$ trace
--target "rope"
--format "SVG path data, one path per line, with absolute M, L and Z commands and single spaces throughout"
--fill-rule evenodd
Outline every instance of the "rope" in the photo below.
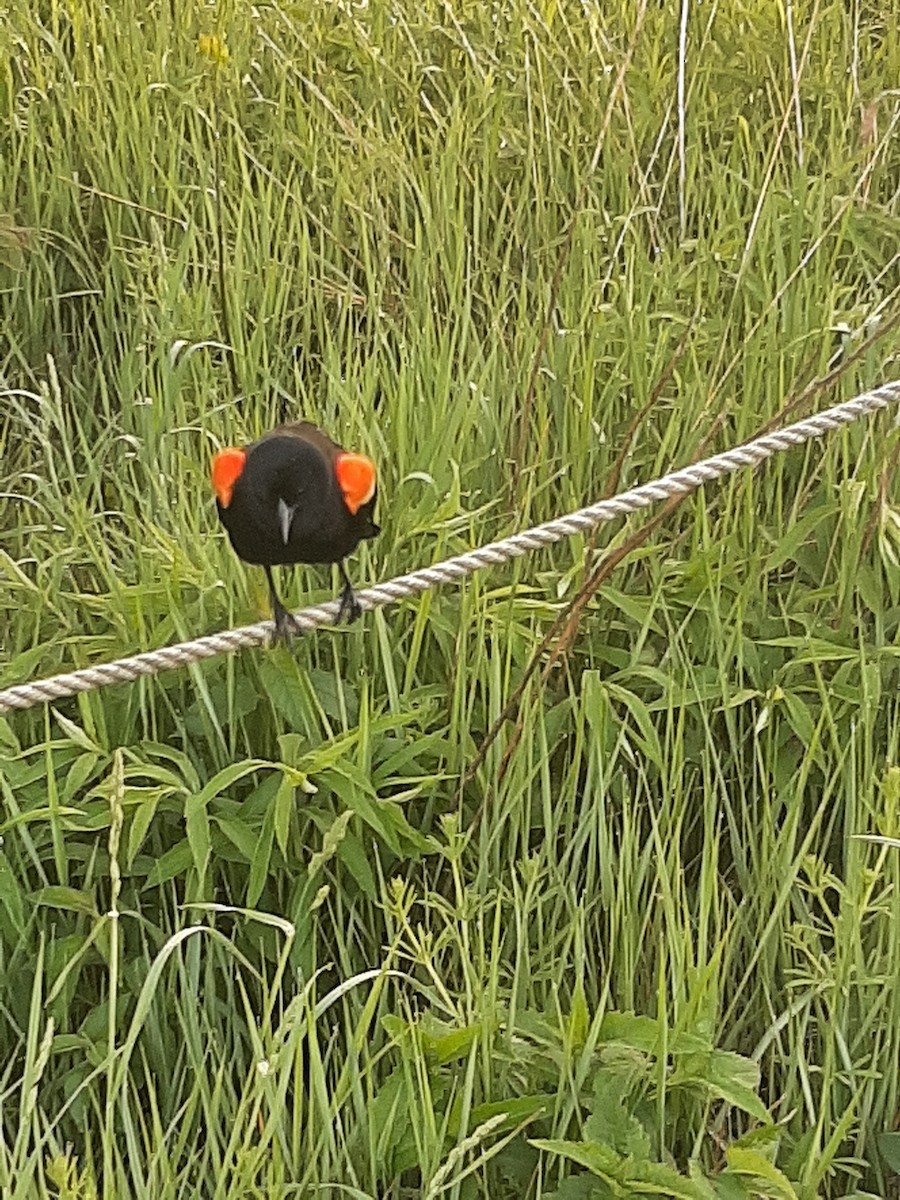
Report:
M 488 566 L 499 565 L 577 534 L 588 533 L 600 524 L 647 507 L 656 502 L 691 493 L 704 484 L 749 467 L 755 467 L 779 453 L 822 436 L 860 418 L 887 408 L 900 400 L 900 379 L 777 431 L 570 514 L 438 563 L 357 592 L 357 600 L 365 612 L 410 598 L 439 585 L 454 582 Z M 44 679 L 0 690 L 0 714 L 156 674 L 264 643 L 274 629 L 270 620 Z M 300 610 L 294 617 L 303 632 L 336 621 L 340 607 L 337 600 Z

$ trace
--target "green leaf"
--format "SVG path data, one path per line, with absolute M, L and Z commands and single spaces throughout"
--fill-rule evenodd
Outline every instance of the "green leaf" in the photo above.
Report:
M 69 770 L 61 794 L 63 801 L 71 801 L 77 797 L 91 776 L 104 760 L 101 756 L 93 752 L 85 752 L 75 759 Z
M 791 691 L 785 691 L 781 699 L 788 713 L 791 727 L 799 739 L 807 746 L 813 746 L 815 737 L 815 722 L 809 710 L 800 697 Z
M 310 878 L 317 874 L 334 855 L 346 835 L 348 826 L 353 817 L 352 811 L 345 810 L 337 816 L 323 835 L 322 849 L 311 856 L 308 867 L 308 871 Z
M 0 717 L 0 746 L 11 755 L 19 754 L 20 749 L 18 741 L 8 721 L 5 717 Z M 43 653 L 44 647 L 42 646 L 37 648 Z
M 860 655 L 857 649 L 837 644 L 820 637 L 792 635 L 761 640 L 758 645 L 784 648 L 796 651 L 793 661 L 794 665 L 809 663 L 840 662 L 857 659 Z
M 225 836 L 237 849 L 249 865 L 252 861 L 256 850 L 258 835 L 255 830 L 238 818 L 229 818 L 218 816 L 213 818 L 214 822 Z
M 840 500 L 824 502 L 809 510 L 799 519 L 791 523 L 785 533 L 779 540 L 773 552 L 769 557 L 765 566 L 766 572 L 774 572 L 786 562 L 795 559 L 800 548 L 807 540 L 814 529 L 823 522 L 835 516 L 840 510 Z
M 314 694 L 317 702 L 329 718 L 338 723 L 344 722 L 345 716 L 348 726 L 356 726 L 359 718 L 359 700 L 355 689 L 348 680 L 342 679 L 333 672 L 309 668 L 307 675 L 309 687 Z
M 369 1129 L 372 1134 L 372 1144 L 377 1150 L 385 1174 L 394 1177 L 414 1168 L 419 1160 L 415 1131 L 409 1116 L 407 1089 L 404 1071 L 400 1067 L 388 1075 L 366 1108 Z
M 52 822 L 56 817 L 62 816 L 75 818 L 84 816 L 82 809 L 68 806 L 60 806 L 55 809 L 48 807 L 43 807 L 19 813 L 14 817 L 0 825 L 0 837 L 15 828 L 42 821 Z
M 144 885 L 145 888 L 155 887 L 187 872 L 193 860 L 193 854 L 190 846 L 186 840 L 182 840 L 162 856 L 151 870 Z
M 94 756 L 102 756 L 105 752 L 87 734 L 82 727 L 63 715 L 58 710 L 52 709 L 54 716 L 61 730 L 76 746 Z
M 493 1117 L 502 1113 L 506 1115 L 507 1121 L 497 1127 L 496 1132 L 506 1129 L 511 1129 L 544 1112 L 551 1112 L 554 1104 L 554 1097 L 546 1094 L 533 1094 L 479 1105 L 473 1108 L 470 1114 L 469 1126 L 473 1129 Z
M 571 1009 L 569 1016 L 567 1033 L 570 1046 L 576 1049 L 581 1049 L 585 1043 L 590 1025 L 590 1016 L 583 981 L 579 976 L 573 993 Z
M 742 1176 L 729 1174 L 725 1172 L 716 1177 L 714 1195 L 717 1200 L 753 1200 L 757 1193 L 752 1193 Z
M 11 870 L 9 861 L 5 853 L 0 849 L 0 901 L 8 916 L 13 932 L 14 938 L 20 936 L 24 927 L 25 915 L 25 909 L 22 892 L 16 877 Z
M 638 739 L 645 754 L 656 764 L 662 764 L 663 756 L 658 734 L 651 715 L 646 704 L 638 695 L 626 688 L 607 682 L 605 686 L 613 702 L 617 701 L 625 707 L 631 715 L 638 734 Z
M 258 759 L 242 759 L 241 761 L 233 763 L 216 773 L 203 787 L 197 797 L 198 801 L 207 806 L 212 800 L 226 792 L 237 782 L 256 771 L 273 769 L 277 766 L 270 761 Z
M 670 1087 L 697 1084 L 703 1086 L 716 1097 L 746 1112 L 764 1124 L 771 1124 L 771 1117 L 756 1093 L 759 1083 L 759 1067 L 754 1061 L 732 1052 L 714 1050 L 704 1054 L 691 1054 L 679 1059 L 670 1079 Z
M 684 1176 L 674 1168 L 662 1163 L 648 1163 L 639 1165 L 631 1178 L 638 1186 L 635 1190 L 637 1195 L 657 1195 L 685 1200 L 709 1200 L 709 1188 L 706 1181 L 692 1179 Z
M 879 1151 L 886 1164 L 896 1173 L 900 1173 L 900 1131 L 881 1132 L 877 1138 Z
M 336 851 L 338 860 L 346 866 L 363 893 L 371 900 L 376 899 L 378 892 L 375 877 L 360 839 L 348 827 Z
M 584 1127 L 585 1138 L 611 1147 L 618 1153 L 642 1161 L 648 1160 L 650 1156 L 650 1139 L 647 1132 L 635 1116 L 626 1107 L 623 1098 L 628 1085 L 628 1080 L 612 1069 L 604 1069 L 598 1072 L 593 1088 L 593 1110 Z
M 215 902 L 189 902 L 183 905 L 184 910 L 196 910 L 213 913 L 226 913 L 241 916 L 269 927 L 277 929 L 289 940 L 293 939 L 295 935 L 295 929 L 291 922 L 279 914 L 259 911 L 240 906 L 229 905 Z
M 770 1200 L 798 1200 L 797 1194 L 787 1177 L 763 1155 L 757 1151 L 734 1145 L 726 1147 L 726 1160 L 728 1164 L 728 1170 L 735 1174 L 750 1178 L 753 1182 L 754 1191 L 759 1192 Z
M 601 1023 L 600 1040 L 604 1043 L 618 1043 L 646 1054 L 658 1054 L 661 1043 L 660 1024 L 653 1018 L 628 1012 L 610 1012 L 605 1015 Z M 682 1031 L 669 1037 L 667 1048 L 671 1054 L 685 1054 L 711 1051 L 709 1040 L 695 1034 Z
M 482 1023 L 476 1023 L 437 1037 L 430 1034 L 423 1029 L 422 1038 L 426 1051 L 434 1057 L 438 1063 L 444 1064 L 467 1057 L 474 1043 L 481 1035 L 483 1031 Z
M 283 855 L 287 857 L 287 845 L 291 816 L 293 811 L 295 790 L 294 782 L 288 775 L 284 775 L 279 783 L 273 805 L 274 815 L 274 831 L 278 845 Z
M 210 839 L 209 820 L 207 806 L 202 794 L 189 796 L 185 804 L 185 820 L 187 839 L 191 852 L 195 869 L 201 879 L 205 877 L 210 853 Z
M 546 1153 L 558 1155 L 583 1167 L 608 1182 L 613 1182 L 621 1165 L 621 1157 L 609 1148 L 592 1142 L 576 1142 L 554 1139 L 529 1139 L 529 1144 Z
M 612 1200 L 619 1193 L 614 1193 L 608 1185 L 587 1174 L 577 1174 L 564 1179 L 557 1190 L 548 1194 L 545 1200 Z
M 378 834 L 389 848 L 401 859 L 404 855 L 395 821 L 390 818 L 394 815 L 389 810 L 398 808 L 389 802 L 379 802 L 368 782 L 362 774 L 348 764 L 342 764 L 340 768 L 330 769 L 322 773 L 321 780 L 337 795 L 344 805 L 355 813 Z M 406 825 L 405 819 L 400 812 L 401 824 Z M 414 832 L 410 827 L 409 831 L 412 836 Z
M 594 1142 L 576 1142 L 541 1139 L 529 1143 L 546 1152 L 557 1154 L 584 1167 L 613 1187 L 613 1194 L 617 1196 L 640 1196 L 657 1195 L 679 1200 L 709 1200 L 709 1186 L 705 1181 L 688 1178 L 666 1164 L 651 1162 L 617 1154 L 607 1146 Z
M 206 783 L 199 793 L 189 795 L 185 803 L 185 819 L 187 836 L 197 873 L 202 879 L 207 870 L 210 853 L 210 837 L 208 807 L 211 801 L 226 792 L 236 783 L 250 774 L 262 768 L 271 768 L 272 764 L 264 760 L 249 759 L 233 763 L 221 770 Z
M 393 1042 L 399 1043 L 408 1038 L 412 1031 L 412 1026 L 408 1021 L 394 1014 L 388 1013 L 381 1017 L 381 1024 Z
M 65 886 L 48 886 L 31 894 L 32 901 L 37 904 L 79 913 L 93 917 L 98 915 L 93 896 L 89 893 Z
M 258 838 L 251 863 L 247 891 L 246 905 L 252 909 L 258 901 L 264 887 L 269 870 L 273 846 L 274 828 L 274 814 L 270 808 L 264 820 L 262 829 Z
M 202 785 L 194 765 L 187 754 L 171 746 L 155 742 L 144 742 L 142 749 L 148 759 L 127 767 L 126 775 L 130 770 L 140 774 L 146 772 L 150 778 L 155 777 L 149 772 L 159 772 L 162 777 L 160 782 L 169 782 L 176 790 L 199 791 Z M 161 760 L 172 764 L 178 770 L 172 771 L 162 767 L 160 762 L 153 760 Z
M 288 728 L 303 730 L 316 723 L 315 704 L 310 702 L 308 685 L 304 680 L 299 665 L 286 654 L 266 656 L 259 665 L 260 678 L 264 691 Z
M 144 799 L 135 807 L 128 834 L 126 861 L 127 867 L 130 869 L 139 850 L 146 836 L 156 811 L 161 792 L 157 790 L 152 794 Z
M 690 1159 L 688 1168 L 690 1180 L 697 1190 L 698 1196 L 704 1200 L 725 1200 L 725 1194 L 719 1191 L 706 1176 L 700 1163 L 695 1159 Z M 737 1200 L 750 1200 L 741 1194 Z M 718 1183 L 720 1176 L 715 1181 Z

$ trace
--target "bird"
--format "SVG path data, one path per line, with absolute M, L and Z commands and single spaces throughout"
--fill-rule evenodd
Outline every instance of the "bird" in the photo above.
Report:
M 211 478 L 219 518 L 238 557 L 248 564 L 263 566 L 267 578 L 277 640 L 302 631 L 278 595 L 271 567 L 290 564 L 338 564 L 344 583 L 337 620 L 355 621 L 362 614 L 344 560 L 362 540 L 372 539 L 381 532 L 373 517 L 377 496 L 377 475 L 374 461 L 362 454 L 347 452 L 311 422 L 303 421 L 283 423 L 245 448 L 229 446 L 216 453 L 211 463 Z

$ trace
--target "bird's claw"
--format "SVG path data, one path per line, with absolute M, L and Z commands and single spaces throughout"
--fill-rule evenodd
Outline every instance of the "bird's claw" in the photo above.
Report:
M 303 636 L 303 630 L 292 613 L 279 602 L 273 608 L 274 632 L 274 639 L 275 643 L 282 641 L 288 646 L 291 642 L 294 635 Z
M 338 614 L 338 623 L 345 619 L 347 624 L 352 624 L 361 617 L 363 610 L 351 586 L 347 583 L 340 594 L 340 604 Z

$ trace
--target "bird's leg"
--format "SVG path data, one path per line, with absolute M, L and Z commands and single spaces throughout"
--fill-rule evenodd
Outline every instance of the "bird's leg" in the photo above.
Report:
M 347 624 L 351 624 L 360 618 L 362 614 L 362 608 L 356 597 L 344 562 L 340 561 L 339 567 L 344 583 L 340 596 L 340 606 L 338 616 L 338 623 L 346 617 Z
M 302 629 L 294 617 L 286 608 L 278 595 L 270 567 L 267 564 L 264 568 L 267 577 L 275 627 L 275 641 L 282 639 L 289 643 L 293 634 L 302 634 Z

